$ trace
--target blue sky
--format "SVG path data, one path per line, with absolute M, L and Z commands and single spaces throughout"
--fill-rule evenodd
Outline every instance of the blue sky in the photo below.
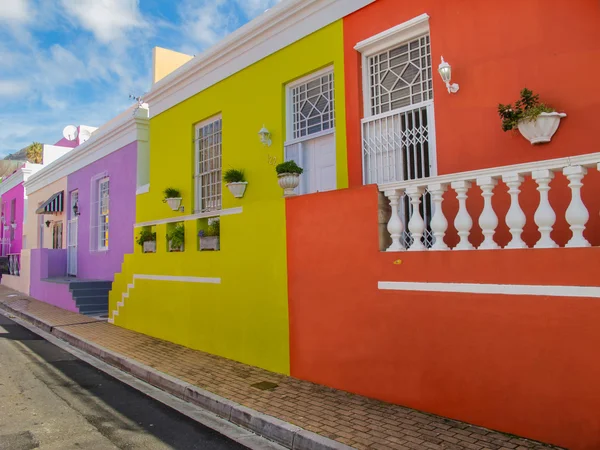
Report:
M 0 0 L 0 158 L 33 142 L 54 143 L 62 137 L 62 130 L 67 124 L 99 126 L 130 106 L 129 94 L 141 95 L 149 90 L 151 83 L 151 51 L 154 46 L 161 46 L 193 55 L 197 54 L 281 0 Z

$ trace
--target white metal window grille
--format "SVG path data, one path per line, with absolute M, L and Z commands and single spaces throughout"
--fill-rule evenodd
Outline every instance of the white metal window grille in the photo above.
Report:
M 433 99 L 432 70 L 429 35 L 426 35 L 368 58 L 369 68 L 369 81 L 371 108 L 371 115 L 377 115 Z
M 310 135 L 323 132 L 334 129 L 335 125 L 334 108 L 334 76 L 332 72 L 316 76 L 316 77 L 291 88 L 292 130 L 293 140 L 300 139 Z
M 203 212 L 217 210 L 221 210 L 221 201 L 222 183 L 221 179 L 222 157 L 222 120 L 219 116 L 196 126 L 196 169 L 195 174 L 196 196 L 196 212 Z
M 109 214 L 110 192 L 110 178 L 104 174 L 94 177 L 91 181 L 92 184 L 91 189 L 91 207 L 92 215 L 91 219 L 90 248 L 93 251 L 103 251 L 108 250 L 109 242 Z

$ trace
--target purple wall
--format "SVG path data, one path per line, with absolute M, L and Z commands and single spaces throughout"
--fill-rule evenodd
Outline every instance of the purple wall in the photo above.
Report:
M 68 283 L 63 283 L 45 282 L 43 279 L 57 277 L 64 277 L 66 269 L 66 259 L 67 251 L 64 249 L 32 249 L 30 263 L 31 282 L 30 287 L 30 295 L 39 300 L 70 311 L 79 312 L 70 292 Z
M 10 246 L 7 250 L 7 253 L 20 253 L 22 248 L 23 228 L 24 198 L 24 187 L 22 182 L 2 195 L 3 210 L 5 215 L 5 223 L 10 227 L 5 233 L 4 228 L 0 226 L 0 237 L 11 237 L 11 230 L 10 225 L 11 217 L 11 211 L 12 199 L 16 200 L 15 205 L 15 221 L 17 225 L 14 231 L 14 239 L 10 241 Z M 38 220 L 35 217 L 29 220 Z
M 77 278 L 99 279 L 112 281 L 115 273 L 120 272 L 124 254 L 133 252 L 133 226 L 135 222 L 137 155 L 137 140 L 103 158 L 68 176 L 66 198 L 67 213 L 71 218 L 71 192 L 77 189 L 79 193 L 78 200 L 79 211 L 78 228 L 77 272 Z M 104 173 L 110 177 L 109 218 L 109 250 L 102 252 L 96 252 L 90 251 L 90 228 L 92 208 L 91 199 L 91 179 Z

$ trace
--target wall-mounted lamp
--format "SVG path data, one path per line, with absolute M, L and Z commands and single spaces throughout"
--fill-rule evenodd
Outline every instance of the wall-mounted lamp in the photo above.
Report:
M 78 202 L 76 202 L 73 206 L 72 208 L 74 216 L 79 216 L 80 214 L 78 204 Z
M 16 230 L 17 224 L 16 222 L 12 222 L 11 225 L 11 226 L 14 230 L 15 228 Z
M 456 93 L 459 89 L 459 85 L 455 83 L 451 84 L 451 65 L 446 62 L 442 55 L 440 64 L 438 67 L 438 71 L 444 83 L 445 83 L 449 93 Z
M 45 223 L 47 228 L 49 228 L 51 223 L 50 219 L 49 221 L 48 219 Z
M 259 132 L 260 141 L 263 145 L 268 147 L 271 146 L 272 142 L 271 138 L 271 134 L 267 128 L 263 125 L 263 126 Z

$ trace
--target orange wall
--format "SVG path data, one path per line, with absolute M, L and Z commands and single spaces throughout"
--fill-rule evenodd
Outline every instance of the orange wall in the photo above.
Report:
M 570 285 L 600 285 L 600 248 L 453 252 L 383 253 L 377 249 L 377 193 L 374 185 L 358 188 L 287 199 L 291 375 L 302 379 L 575 449 L 600 449 L 600 360 L 597 355 L 600 339 L 600 303 L 599 299 L 378 291 L 377 281 L 417 281 Z
M 600 7 L 597 0 L 528 0 L 484 1 L 462 0 L 447 1 L 433 0 L 379 0 L 344 19 L 346 77 L 348 157 L 350 187 L 362 185 L 360 120 L 362 116 L 362 101 L 359 53 L 353 48 L 358 42 L 424 13 L 429 14 L 433 66 L 438 173 L 442 174 L 592 152 L 597 151 L 595 135 L 597 112 L 600 108 L 600 84 L 597 79 L 600 67 Z M 523 86 L 540 94 L 543 101 L 568 114 L 550 144 L 533 147 L 520 134 L 502 133 L 496 110 L 498 103 L 514 102 Z M 460 91 L 453 95 L 448 94 L 436 70 L 442 55 L 453 67 L 453 82 L 460 84 Z

